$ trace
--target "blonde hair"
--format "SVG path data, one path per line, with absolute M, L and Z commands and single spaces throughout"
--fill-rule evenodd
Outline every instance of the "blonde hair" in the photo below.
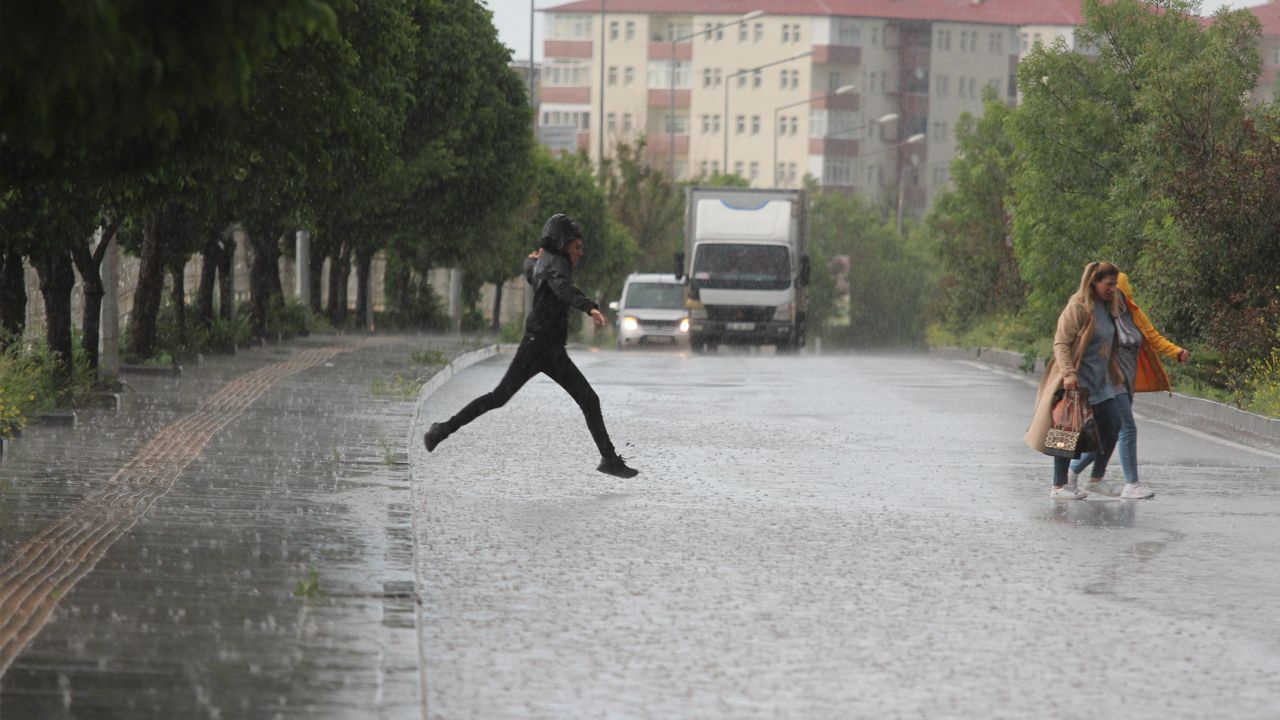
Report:
M 1092 313 L 1094 300 L 1093 287 L 1094 283 L 1109 277 L 1119 277 L 1120 272 L 1117 266 L 1111 263 L 1103 261 L 1095 261 L 1086 265 L 1082 274 L 1079 287 L 1069 301 L 1083 304 Z M 1116 318 L 1120 313 L 1120 293 L 1114 293 L 1108 309 L 1109 314 Z

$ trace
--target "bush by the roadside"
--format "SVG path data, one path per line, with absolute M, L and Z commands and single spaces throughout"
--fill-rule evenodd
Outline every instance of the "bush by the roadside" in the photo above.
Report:
M 74 404 L 86 396 L 92 389 L 94 377 L 77 337 L 69 377 L 63 385 L 56 378 L 54 359 L 43 342 L 27 345 L 20 342 L 9 344 L 0 354 L 0 436 L 8 437 L 25 427 L 34 415 L 62 404 Z

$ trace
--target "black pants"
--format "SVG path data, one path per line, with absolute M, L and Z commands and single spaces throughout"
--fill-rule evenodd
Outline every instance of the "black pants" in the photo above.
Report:
M 450 435 L 486 412 L 501 407 L 530 379 L 539 373 L 544 373 L 570 394 L 583 412 L 589 429 L 603 458 L 612 458 L 615 452 L 604 424 L 598 397 L 586 379 L 569 357 L 563 345 L 541 341 L 536 336 L 525 335 L 505 375 L 493 391 L 475 399 L 445 423 Z

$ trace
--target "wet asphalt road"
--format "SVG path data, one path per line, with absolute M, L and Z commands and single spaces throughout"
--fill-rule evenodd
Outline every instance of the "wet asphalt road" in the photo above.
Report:
M 1151 502 L 1098 499 L 1069 503 L 1048 500 L 1051 461 L 1021 444 L 1035 390 L 1023 379 L 962 362 L 921 357 L 716 355 L 574 351 L 573 355 L 599 393 L 613 439 L 643 474 L 631 481 L 602 476 L 582 417 L 568 396 L 546 378 L 535 379 L 505 407 L 486 415 L 427 455 L 419 445 L 410 451 L 426 714 L 433 718 L 987 718 L 1276 718 L 1280 704 L 1280 453 L 1251 451 L 1146 417 L 1138 399 L 1140 472 L 1159 494 Z M 460 373 L 427 400 L 420 422 L 441 419 L 497 383 L 510 357 L 506 354 Z

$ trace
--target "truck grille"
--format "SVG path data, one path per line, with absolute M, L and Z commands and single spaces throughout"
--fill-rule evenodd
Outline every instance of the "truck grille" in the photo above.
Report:
M 723 322 L 767 322 L 773 319 L 775 308 L 770 306 L 705 306 L 709 320 Z

